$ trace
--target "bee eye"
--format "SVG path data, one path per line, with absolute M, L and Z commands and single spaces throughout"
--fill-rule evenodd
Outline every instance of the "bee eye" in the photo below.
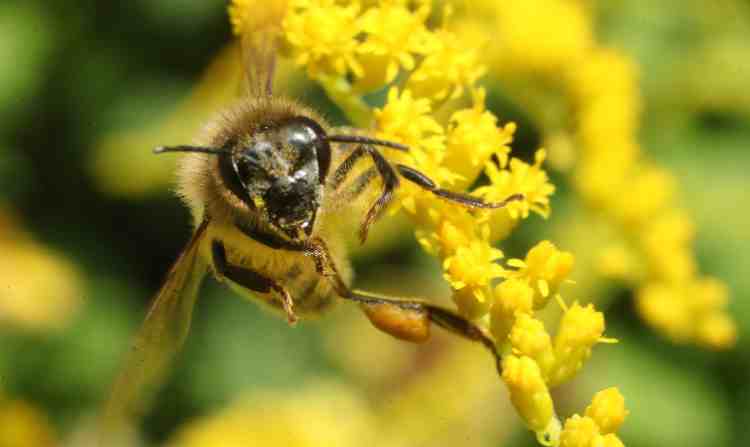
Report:
M 325 132 L 319 124 L 309 118 L 303 117 L 295 117 L 284 125 L 281 130 L 284 141 L 295 150 L 297 154 L 297 158 L 294 165 L 294 170 L 299 170 L 306 166 L 312 161 L 317 167 L 317 174 L 322 181 L 327 170 L 329 162 L 328 154 L 329 150 L 328 144 L 325 138 Z

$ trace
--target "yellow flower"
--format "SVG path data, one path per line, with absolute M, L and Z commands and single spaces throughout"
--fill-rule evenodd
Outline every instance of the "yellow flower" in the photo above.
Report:
M 427 97 L 438 101 L 458 98 L 463 93 L 464 88 L 473 86 L 476 82 L 485 72 L 486 68 L 481 62 L 481 52 L 487 41 L 469 41 L 464 37 L 446 30 L 440 30 L 434 35 L 438 47 L 430 52 L 409 77 L 407 85 L 418 97 Z
M 592 418 L 584 416 L 575 415 L 566 420 L 561 434 L 560 443 L 560 447 L 598 447 L 593 441 L 600 435 L 596 423 Z
M 521 2 L 501 2 L 493 1 L 489 3 L 496 14 L 496 21 L 491 28 L 495 33 L 498 43 L 494 46 L 495 50 L 496 68 L 501 71 L 544 73 L 556 76 L 560 69 L 581 58 L 592 43 L 592 37 L 584 2 L 577 2 L 553 0 L 525 0 Z M 485 3 L 489 0 L 483 0 L 478 3 Z
M 339 385 L 323 383 L 310 386 L 295 393 L 279 395 L 271 393 L 241 400 L 214 414 L 191 422 L 180 430 L 167 445 L 174 447 L 259 446 L 293 446 L 297 447 L 342 446 L 375 443 L 376 434 L 373 430 L 373 416 L 366 404 L 348 389 Z
M 34 241 L 12 222 L 12 218 L 0 209 L 0 250 L 3 254 L 0 258 L 0 282 L 3 286 L 0 296 L 0 325 L 9 325 L 27 330 L 40 331 L 64 328 L 72 319 L 83 303 L 83 296 L 80 274 L 73 263 L 59 254 Z
M 355 56 L 359 43 L 356 36 L 361 32 L 358 19 L 359 7 L 357 2 L 344 6 L 338 5 L 335 0 L 292 0 L 289 11 L 283 21 L 283 29 L 287 40 L 292 48 L 294 59 L 297 64 L 306 67 L 310 76 L 317 79 L 329 76 L 341 76 L 350 71 L 356 76 L 363 76 L 363 68 Z
M 585 409 L 585 415 L 595 421 L 601 433 L 606 434 L 616 432 L 623 423 L 629 412 L 625 407 L 624 398 L 617 388 L 612 387 L 598 392 L 593 396 L 592 403 Z
M 620 195 L 619 199 L 613 205 L 616 215 L 624 224 L 636 226 L 646 223 L 659 212 L 663 210 L 668 203 L 673 200 L 675 189 L 675 181 L 672 175 L 664 169 L 653 166 L 643 165 L 636 177 L 632 178 L 626 193 Z
M 564 314 L 554 341 L 555 356 L 556 360 L 555 370 L 548 380 L 549 386 L 555 386 L 566 381 L 581 369 L 585 361 L 590 357 L 592 348 L 597 342 L 601 341 L 605 326 L 603 314 L 595 310 L 592 304 L 583 307 L 575 302 Z
M 0 396 L 0 447 L 39 447 L 56 445 L 54 430 L 47 418 L 36 408 L 26 402 L 18 400 L 14 401 L 4 401 Z
M 486 240 L 472 240 L 468 246 L 457 247 L 455 254 L 445 259 L 443 266 L 445 272 L 444 276 L 454 290 L 454 297 L 461 311 L 466 315 L 476 318 L 487 312 L 491 303 L 488 295 L 491 280 L 503 276 L 504 270 L 501 265 L 494 262 L 503 257 L 502 251 L 491 246 Z M 483 306 L 472 306 L 476 303 L 483 304 Z
M 737 327 L 735 322 L 728 314 L 721 312 L 712 312 L 700 321 L 696 329 L 696 337 L 699 343 L 711 349 L 726 349 L 734 346 L 737 338 Z
M 544 306 L 549 298 L 557 292 L 562 282 L 567 279 L 573 267 L 574 258 L 571 253 L 558 250 L 550 241 L 542 241 L 532 248 L 527 254 L 525 260 L 511 259 L 508 264 L 519 269 L 512 276 L 526 278 L 536 291 L 535 302 L 535 308 L 540 308 Z
M 646 320 L 673 340 L 680 343 L 697 342 L 712 348 L 725 348 L 733 345 L 736 337 L 735 323 L 726 315 L 726 306 L 728 302 L 728 292 L 726 286 L 719 280 L 712 278 L 698 278 L 679 284 L 658 282 L 650 283 L 639 290 L 636 298 L 639 312 Z
M 677 210 L 669 210 L 647 223 L 641 234 L 640 244 L 647 258 L 650 274 L 653 278 L 671 282 L 688 281 L 695 275 L 697 268 L 694 258 L 690 249 L 695 233 L 695 226 L 684 212 Z
M 416 11 L 409 10 L 406 5 L 396 1 L 383 1 L 379 6 L 368 9 L 359 20 L 359 26 L 366 34 L 366 40 L 357 48 L 360 53 L 372 56 L 365 65 L 365 71 L 371 72 L 376 71 L 380 72 L 379 66 L 384 68 L 384 78 L 374 85 L 391 83 L 397 74 L 400 66 L 409 71 L 415 68 L 415 54 L 425 54 L 433 50 L 437 44 L 437 40 L 433 34 L 427 30 L 424 22 L 429 15 L 431 9 L 428 3 L 423 2 Z
M 511 345 L 516 355 L 522 355 L 532 358 L 538 365 L 542 374 L 546 382 L 550 372 L 554 368 L 556 361 L 551 339 L 545 328 L 543 323 L 539 320 L 526 313 L 522 313 L 518 315 L 509 337 Z
M 460 224 L 469 223 L 473 223 L 473 221 L 462 220 L 459 225 L 454 219 L 441 219 L 435 226 L 435 231 L 431 232 L 427 232 L 423 230 L 417 230 L 417 239 L 424 249 L 430 254 L 438 256 L 444 259 L 454 254 L 459 247 L 465 246 L 469 245 L 471 232 L 467 231 L 467 227 Z
M 508 123 L 502 127 L 497 126 L 498 118 L 485 108 L 486 91 L 482 87 L 472 90 L 473 107 L 456 111 L 451 116 L 447 135 L 445 164 L 455 172 L 462 176 L 464 180 L 456 183 L 456 187 L 465 187 L 474 179 L 493 155 L 497 157 L 500 168 L 506 168 L 510 146 L 516 127 L 515 123 Z
M 598 393 L 593 397 L 592 404 L 587 407 L 584 417 L 576 414 L 566 420 L 560 436 L 560 447 L 625 447 L 615 433 L 623 422 L 628 413 L 624 405 L 624 399 L 616 388 L 609 388 Z
M 490 185 L 482 187 L 476 189 L 475 193 L 481 196 L 488 201 L 500 201 L 513 194 L 522 193 L 525 199 L 510 203 L 506 208 L 508 213 L 513 219 L 524 218 L 528 217 L 529 211 L 533 211 L 547 218 L 550 212 L 549 201 L 549 196 L 554 192 L 555 188 L 549 181 L 547 174 L 541 167 L 546 155 L 545 150 L 538 150 L 535 156 L 535 163 L 530 165 L 516 158 L 511 159 L 509 169 L 500 169 L 494 162 L 487 162 L 485 172 L 490 180 Z
M 418 99 L 413 97 L 411 91 L 405 90 L 399 94 L 398 88 L 394 87 L 389 90 L 386 104 L 383 108 L 374 110 L 374 116 L 379 137 L 403 143 L 417 150 L 421 149 L 431 151 L 442 151 L 444 147 L 444 129 L 431 115 L 432 110 L 429 100 L 424 98 Z
M 250 0 L 232 0 L 228 8 L 229 19 L 235 35 L 240 36 L 249 34 L 261 27 L 268 26 L 277 27 L 281 18 L 286 13 L 289 1 L 287 0 L 272 0 L 268 1 Z
M 521 314 L 531 314 L 533 307 L 534 290 L 530 287 L 526 281 L 520 279 L 510 278 L 500 283 L 494 290 L 494 297 L 491 312 L 490 328 L 497 341 L 501 342 L 505 340 L 514 324 L 517 317 Z
M 547 387 L 542 377 L 539 367 L 535 361 L 528 357 L 518 357 L 514 355 L 508 355 L 503 358 L 503 372 L 502 377 L 509 390 L 512 403 L 530 430 L 537 432 L 545 431 L 554 417 L 553 403 Z

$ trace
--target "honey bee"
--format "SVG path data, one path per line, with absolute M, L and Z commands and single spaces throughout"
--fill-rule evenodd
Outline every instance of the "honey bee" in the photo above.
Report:
M 241 41 L 247 88 L 244 97 L 209 125 L 201 145 L 156 148 L 155 153 L 184 152 L 179 169 L 179 193 L 191 210 L 197 226 L 191 239 L 168 273 L 127 356 L 123 370 L 116 381 L 105 411 L 105 427 L 113 428 L 131 418 L 143 405 L 145 392 L 157 386 L 188 334 L 192 313 L 202 279 L 208 272 L 240 293 L 272 306 L 293 325 L 298 319 L 322 313 L 340 299 L 358 304 L 375 327 L 399 339 L 421 343 L 429 338 L 431 323 L 486 346 L 493 353 L 498 369 L 500 364 L 493 340 L 483 329 L 455 312 L 421 300 L 386 297 L 350 288 L 351 274 L 341 232 L 342 209 L 354 206 L 371 184 L 378 188 L 374 201 L 362 208 L 364 215 L 359 226 L 359 239 L 364 243 L 371 225 L 380 217 L 403 181 L 409 182 L 445 200 L 467 208 L 497 209 L 523 197 L 518 193 L 493 204 L 472 196 L 443 189 L 426 175 L 403 164 L 390 162 L 383 151 L 410 151 L 405 145 L 368 136 L 366 132 L 333 128 L 312 109 L 272 92 L 274 65 L 278 41 L 278 29 L 267 25 Z

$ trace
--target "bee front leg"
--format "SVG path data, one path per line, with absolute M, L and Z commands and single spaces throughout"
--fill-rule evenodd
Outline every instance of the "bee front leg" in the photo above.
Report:
M 468 208 L 491 209 L 503 208 L 508 204 L 514 201 L 524 200 L 524 195 L 519 193 L 510 195 L 500 202 L 486 202 L 479 198 L 468 194 L 451 191 L 441 188 L 431 179 L 424 174 L 410 167 L 397 163 L 396 168 L 400 175 L 410 182 L 420 187 L 445 200 Z
M 294 311 L 293 300 L 288 291 L 276 281 L 250 269 L 244 267 L 232 265 L 228 262 L 224 245 L 221 241 L 215 240 L 212 243 L 212 257 L 217 276 L 228 279 L 250 290 L 262 293 L 267 293 L 274 291 L 280 299 L 290 325 L 294 325 L 298 319 Z

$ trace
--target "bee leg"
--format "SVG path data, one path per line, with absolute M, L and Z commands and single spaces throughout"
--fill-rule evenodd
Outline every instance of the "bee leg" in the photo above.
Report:
M 366 149 L 360 144 L 336 169 L 333 175 L 333 184 L 334 189 L 338 189 L 344 181 L 355 165 L 363 156 L 367 154 Z
M 451 310 L 416 299 L 399 299 L 380 296 L 361 291 L 350 291 L 344 298 L 358 302 L 364 313 L 375 327 L 399 339 L 417 343 L 425 342 L 430 337 L 430 323 L 466 339 L 480 343 L 487 348 L 494 357 L 497 370 L 502 374 L 502 362 L 494 341 L 486 331 L 466 318 Z
M 432 180 L 424 174 L 414 169 L 397 163 L 396 167 L 399 173 L 407 180 L 413 183 L 443 199 L 471 208 L 493 209 L 505 207 L 510 202 L 524 199 L 523 194 L 514 194 L 499 202 L 486 202 L 476 197 L 466 194 L 446 190 L 441 188 Z
M 400 184 L 399 179 L 393 168 L 383 155 L 371 146 L 363 146 L 372 159 L 383 183 L 383 191 L 376 201 L 371 207 L 366 215 L 364 220 L 360 227 L 359 235 L 361 243 L 365 242 L 371 225 L 376 221 L 392 199 L 394 191 Z
M 480 343 L 488 349 L 494 358 L 498 372 L 502 372 L 501 358 L 492 337 L 483 329 L 466 318 L 451 310 L 419 300 L 390 298 L 350 289 L 344 282 L 331 258 L 326 245 L 322 239 L 316 238 L 309 242 L 308 254 L 313 257 L 318 273 L 329 278 L 340 297 L 359 303 L 364 313 L 375 327 L 399 339 L 417 343 L 425 342 L 430 337 L 430 325 L 434 324 L 466 339 Z
M 333 186 L 336 190 L 344 181 L 355 165 L 362 157 L 369 155 L 375 166 L 376 170 L 383 182 L 383 191 L 376 201 L 369 209 L 360 227 L 359 237 L 361 242 L 365 242 L 371 225 L 375 222 L 392 199 L 394 190 L 399 186 L 398 176 L 391 165 L 381 153 L 370 144 L 360 144 L 337 168 L 333 175 Z M 356 181 L 355 191 L 353 197 L 358 196 L 375 176 L 373 171 L 367 170 Z M 363 143 L 372 142 L 387 143 L 379 140 L 364 139 Z M 347 137 L 352 142 L 359 142 L 358 137 Z M 406 148 L 398 145 L 402 151 Z
M 250 269 L 243 267 L 231 265 L 227 260 L 225 247 L 221 241 L 215 240 L 212 243 L 212 254 L 213 262 L 217 275 L 222 278 L 226 278 L 250 290 L 261 293 L 267 293 L 274 291 L 280 299 L 290 325 L 294 325 L 298 319 L 294 311 L 293 300 L 290 294 L 284 287 L 274 280 L 266 277 Z

